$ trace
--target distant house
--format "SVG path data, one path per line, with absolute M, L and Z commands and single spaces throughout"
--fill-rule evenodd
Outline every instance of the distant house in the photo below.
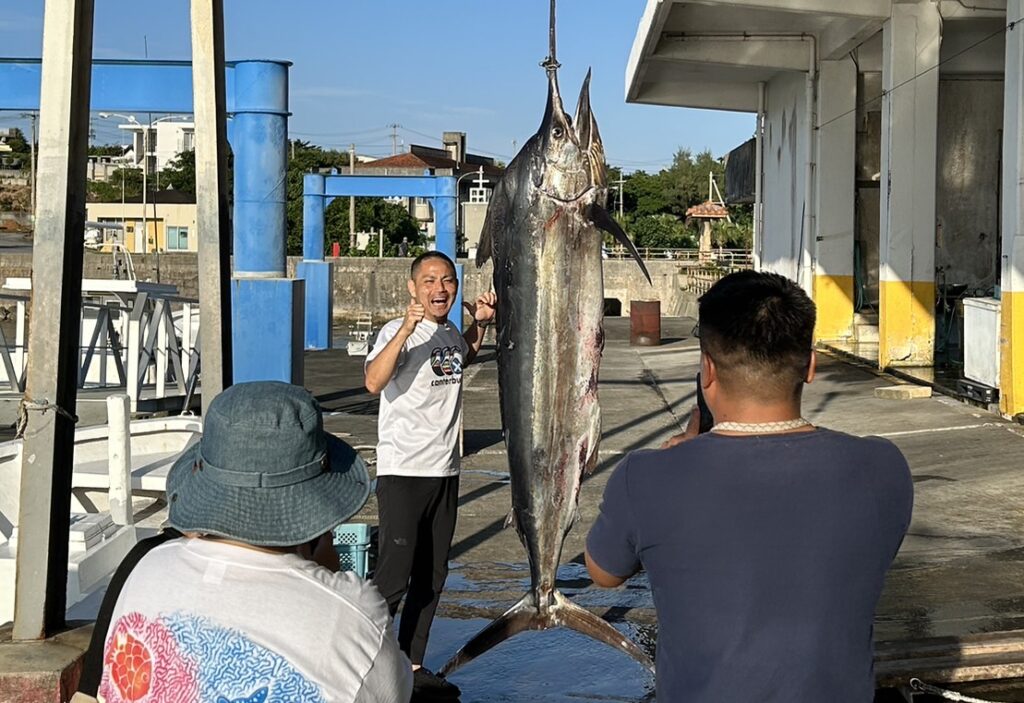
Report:
M 477 245 L 490 194 L 505 169 L 492 158 L 466 152 L 466 134 L 461 132 L 444 132 L 442 149 L 412 144 L 408 152 L 357 165 L 354 174 L 371 175 L 418 176 L 425 174 L 454 177 L 458 178 L 458 233 L 464 251 L 474 251 Z M 421 229 L 430 239 L 435 236 L 434 216 L 428 198 L 401 198 L 401 202 L 420 223 Z M 480 183 L 481 173 L 484 183 Z
M 161 118 L 147 125 L 136 123 L 126 123 L 118 125 L 119 129 L 126 131 L 131 135 L 131 143 L 125 153 L 131 157 L 132 167 L 141 168 L 144 161 L 150 175 L 166 168 L 169 162 L 175 159 L 181 152 L 194 150 L 195 130 L 194 121 L 164 121 L 171 118 Z M 145 150 L 145 159 L 142 158 Z
M 119 224 L 124 224 L 122 244 L 132 253 L 175 252 L 198 252 L 196 222 L 196 201 L 194 195 L 177 190 L 163 190 L 148 192 L 145 213 L 145 230 L 147 234 L 143 236 L 142 196 L 129 196 L 122 202 L 87 202 L 87 219 L 92 222 Z

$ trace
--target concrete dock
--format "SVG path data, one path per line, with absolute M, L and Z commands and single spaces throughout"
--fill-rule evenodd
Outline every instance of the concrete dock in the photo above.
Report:
M 1024 674 L 1024 427 L 945 397 L 901 401 L 876 398 L 873 390 L 899 381 L 822 353 L 817 380 L 805 390 L 805 415 L 815 423 L 854 434 L 887 436 L 903 450 L 913 469 L 916 495 L 913 522 L 887 583 L 876 619 L 879 679 L 884 685 L 906 680 L 911 674 L 935 682 L 1015 678 Z M 559 586 L 577 601 L 614 621 L 629 624 L 638 638 L 651 637 L 656 623 L 650 592 L 642 573 L 622 588 L 608 592 L 591 586 L 582 566 L 583 541 L 596 513 L 609 472 L 627 451 L 657 446 L 676 431 L 693 403 L 699 344 L 692 336 L 693 319 L 663 318 L 661 347 L 629 347 L 627 318 L 609 318 L 600 386 L 604 431 L 598 468 L 583 484 L 580 506 L 581 521 L 566 540 Z M 501 437 L 494 349 L 484 348 L 479 362 L 468 368 L 464 395 L 465 443 L 459 520 L 452 552 L 453 568 L 439 614 L 451 618 L 491 619 L 519 599 L 528 583 L 524 550 L 513 530 L 502 529 L 510 504 L 507 460 Z M 309 354 L 306 359 L 307 385 L 317 394 L 325 410 L 327 427 L 360 447 L 375 445 L 377 400 L 361 389 L 361 359 L 337 351 Z M 373 498 L 356 520 L 376 521 Z M 436 652 L 440 659 L 453 652 Z
M 900 685 L 915 675 L 931 683 L 953 682 L 958 690 L 1003 701 L 1024 700 L 1024 473 L 1024 428 L 944 396 L 911 400 L 877 399 L 874 390 L 900 381 L 821 353 L 817 380 L 805 392 L 805 415 L 815 423 L 859 435 L 890 437 L 907 456 L 914 474 L 916 497 L 912 526 L 890 574 L 876 618 L 877 668 L 880 686 Z M 558 587 L 576 602 L 602 615 L 649 650 L 656 641 L 656 618 L 647 579 L 642 573 L 617 590 L 593 588 L 582 564 L 583 540 L 594 518 L 611 468 L 630 450 L 655 447 L 677 431 L 694 401 L 694 381 L 699 355 L 691 318 L 662 318 L 662 346 L 630 347 L 628 318 L 609 318 L 600 385 L 604 429 L 599 466 L 584 482 L 580 502 L 581 520 L 566 540 Z M 485 345 L 478 361 L 466 369 L 464 396 L 465 432 L 459 520 L 451 556 L 452 568 L 432 635 L 426 664 L 438 668 L 474 633 L 520 598 L 529 584 L 525 551 L 513 530 L 502 529 L 510 504 L 507 459 L 502 441 L 494 348 Z M 463 701 L 576 700 L 650 701 L 653 684 L 650 676 L 623 655 L 569 631 L 521 634 L 458 671 L 452 679 L 464 689 Z M 362 387 L 362 360 L 340 349 L 306 354 L 306 384 L 322 403 L 327 429 L 345 438 L 372 460 L 377 431 L 378 401 Z M 142 527 L 158 527 L 167 514 L 158 504 L 140 514 Z M 100 593 L 73 609 L 72 617 L 88 618 L 99 605 Z M 376 504 L 373 497 L 353 521 L 376 523 Z

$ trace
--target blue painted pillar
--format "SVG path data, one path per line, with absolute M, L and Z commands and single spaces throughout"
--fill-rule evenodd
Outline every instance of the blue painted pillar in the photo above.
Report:
M 324 261 L 325 241 L 325 177 L 320 174 L 305 174 L 303 185 L 303 261 L 297 265 L 296 277 L 305 281 L 304 347 L 310 350 L 322 350 L 332 348 L 333 299 L 333 263 Z
M 445 254 L 455 261 L 457 252 L 456 218 L 457 198 L 457 179 L 453 177 L 438 177 L 436 183 L 437 188 L 433 203 L 434 210 L 436 250 Z M 460 331 L 463 329 L 462 298 L 464 284 L 462 266 L 457 265 L 456 269 L 459 285 L 456 301 L 453 307 L 452 321 Z
M 324 260 L 325 242 L 325 175 L 314 173 L 306 173 L 303 179 L 303 261 L 320 261 Z
M 288 62 L 242 61 L 235 64 L 234 85 L 233 147 L 234 151 L 234 274 L 232 282 L 233 360 L 235 381 L 278 380 L 301 384 L 303 380 L 303 333 L 304 281 L 287 279 L 285 218 L 286 196 L 288 93 Z
M 458 281 L 458 288 L 450 317 L 452 321 L 460 331 L 463 331 L 463 321 L 465 317 L 465 312 L 462 306 L 464 298 L 463 283 L 464 285 L 464 265 L 456 263 L 456 273 Z

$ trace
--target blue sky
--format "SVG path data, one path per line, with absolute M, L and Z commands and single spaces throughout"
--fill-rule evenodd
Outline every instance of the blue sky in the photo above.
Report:
M 290 78 L 292 136 L 339 149 L 354 141 L 360 154 L 391 154 L 390 124 L 397 123 L 400 142 L 438 146 L 442 130 L 466 131 L 470 151 L 511 158 L 514 139 L 520 147 L 534 132 L 542 116 L 546 86 L 539 62 L 547 53 L 547 0 L 288 0 L 225 0 L 227 58 L 282 58 L 293 62 Z M 710 149 L 717 157 L 751 136 L 754 123 L 752 115 L 626 104 L 624 100 L 625 65 L 646 0 L 560 0 L 558 11 L 558 58 L 561 63 L 560 80 L 567 107 L 573 105 L 588 66 L 593 66 L 592 101 L 610 162 L 626 169 L 656 170 L 668 164 L 677 148 Z M 94 55 L 98 58 L 141 58 L 190 59 L 188 0 L 96 0 Z M 42 0 L 0 0 L 0 45 L 5 56 L 39 56 L 42 38 Z M 95 126 L 98 142 L 120 142 L 115 125 L 99 120 Z M 16 123 L 14 115 L 0 113 L 0 127 Z

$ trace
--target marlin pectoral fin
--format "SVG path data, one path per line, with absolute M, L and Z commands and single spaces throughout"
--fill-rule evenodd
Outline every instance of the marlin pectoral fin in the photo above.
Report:
M 503 525 L 503 529 L 507 529 L 508 527 L 513 526 L 518 530 L 518 525 L 514 509 L 511 509 L 507 515 Z
M 509 180 L 503 176 L 494 189 L 486 213 L 480 236 L 476 257 L 476 264 L 479 268 L 496 253 L 496 247 L 500 246 L 502 235 L 509 226 L 513 205 L 509 190 Z M 510 164 L 510 169 L 514 166 Z
M 636 260 L 649 283 L 652 284 L 650 273 L 636 248 L 627 235 L 619 225 L 603 207 L 595 204 L 589 208 L 588 215 L 592 222 L 599 228 L 613 235 L 619 243 L 626 247 L 629 252 Z

